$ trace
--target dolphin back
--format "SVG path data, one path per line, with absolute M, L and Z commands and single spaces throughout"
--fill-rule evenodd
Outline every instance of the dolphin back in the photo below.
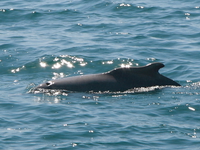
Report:
M 164 86 L 168 85 L 173 86 L 181 86 L 178 83 L 160 74 L 159 71 L 160 67 L 161 68 L 165 66 L 161 63 L 152 63 L 145 66 L 140 67 L 120 68 L 115 69 L 106 73 L 98 74 L 85 75 L 79 76 L 69 77 L 61 79 L 52 80 L 45 83 L 39 85 L 36 89 L 40 88 L 43 89 L 58 89 L 71 91 L 84 92 L 92 91 L 96 92 L 103 91 L 112 91 L 110 92 L 124 91 L 135 88 L 141 87 L 160 86 Z

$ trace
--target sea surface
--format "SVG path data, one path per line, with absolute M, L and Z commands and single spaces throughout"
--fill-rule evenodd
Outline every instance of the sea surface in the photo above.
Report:
M 200 146 L 200 5 L 199 0 L 188 1 L 184 0 L 162 0 L 158 1 L 152 0 L 122 0 L 113 1 L 109 0 L 22 0 L 0 0 L 0 7 L 0 126 L 0 150 L 41 150 L 48 149 L 79 150 L 88 149 L 95 150 L 131 150 L 135 149 L 144 150 L 160 150 L 179 149 L 197 150 Z M 39 84 L 49 80 L 71 76 L 100 73 L 106 72 L 119 67 L 143 66 L 153 62 L 162 62 L 165 66 L 160 73 L 180 83 L 182 87 L 148 88 L 142 88 L 137 91 L 112 93 L 92 93 L 76 92 L 63 93 L 58 91 L 53 93 L 35 93 L 31 90 Z

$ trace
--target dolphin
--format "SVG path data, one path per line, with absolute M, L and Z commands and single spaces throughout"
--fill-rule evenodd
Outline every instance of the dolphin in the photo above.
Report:
M 157 62 L 156 63 L 152 63 L 148 64 L 145 66 L 138 67 L 122 68 L 117 68 L 108 72 L 104 73 L 96 74 L 85 75 L 63 78 L 49 81 L 39 85 L 34 89 L 48 89 L 63 90 L 81 92 L 91 92 L 89 91 L 98 92 L 102 92 L 106 91 L 113 92 L 122 92 L 130 89 L 142 87 L 161 86 L 181 86 L 181 85 L 174 81 L 162 75 L 158 72 L 160 68 L 164 67 L 164 64 Z

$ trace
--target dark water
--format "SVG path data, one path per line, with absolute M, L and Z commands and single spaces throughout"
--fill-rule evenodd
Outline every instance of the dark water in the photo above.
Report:
M 200 135 L 200 116 L 200 85 L 199 72 L 200 56 L 199 52 L 200 42 L 200 5 L 198 0 L 190 1 L 177 0 L 161 1 L 146 0 L 142 1 L 95 1 L 89 0 L 85 1 L 45 0 L 26 1 L 18 0 L 0 0 L 0 79 L 0 149 L 12 150 L 19 149 L 128 149 L 199 149 Z M 178 88 L 148 89 L 143 89 L 135 93 L 107 93 L 102 94 L 88 93 L 69 93 L 39 94 L 29 93 L 30 89 L 43 82 L 48 80 L 62 77 L 105 72 L 117 67 L 145 65 L 152 62 L 161 62 L 166 65 L 160 72 L 164 75 L 179 82 L 182 86 Z

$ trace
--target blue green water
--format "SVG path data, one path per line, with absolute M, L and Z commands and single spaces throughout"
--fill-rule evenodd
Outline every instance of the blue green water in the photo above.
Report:
M 111 150 L 122 149 L 130 150 L 135 149 L 199 149 L 200 137 L 200 81 L 199 77 L 200 59 L 200 41 L 200 5 L 198 0 L 189 1 L 181 0 L 155 1 L 151 0 L 137 1 L 126 0 L 122 1 L 105 1 L 101 0 L 97 1 L 91 0 L 84 1 L 74 0 L 69 1 L 63 0 L 37 0 L 33 1 L 27 0 L 0 0 L 0 7 L 0 111 L 0 149 L 6 150 L 25 149 L 103 149 Z M 129 93 L 107 93 L 102 94 L 88 93 L 71 93 L 37 94 L 28 92 L 34 87 L 47 80 L 85 74 L 102 73 L 118 67 L 131 66 L 142 66 L 153 62 L 163 62 L 165 66 L 160 73 L 180 83 L 183 87 L 175 88 L 167 88 Z

